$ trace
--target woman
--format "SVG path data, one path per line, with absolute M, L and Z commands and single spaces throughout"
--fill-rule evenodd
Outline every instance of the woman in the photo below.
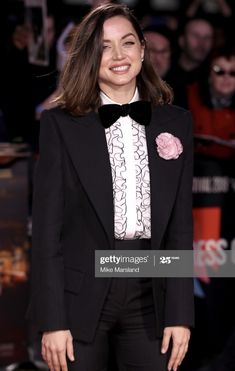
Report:
M 224 46 L 219 49 L 214 51 L 209 64 L 209 70 L 206 78 L 200 83 L 195 83 L 188 86 L 188 106 L 193 115 L 194 127 L 194 133 L 197 140 L 195 147 L 195 152 L 205 155 L 214 157 L 227 159 L 235 157 L 235 151 L 234 147 L 235 139 L 235 52 L 234 48 Z
M 119 370 L 157 371 L 166 370 L 176 370 L 187 350 L 190 333 L 189 327 L 193 325 L 193 292 L 191 279 L 105 278 L 95 278 L 94 267 L 95 249 L 190 249 L 192 245 L 191 195 L 192 159 L 192 130 L 188 112 L 170 105 L 171 93 L 167 86 L 157 77 L 150 63 L 143 35 L 137 22 L 126 6 L 109 4 L 98 7 L 86 16 L 79 26 L 74 37 L 67 63 L 63 72 L 60 85 L 63 92 L 58 99 L 59 107 L 44 112 L 41 119 L 40 158 L 36 170 L 33 213 L 33 238 L 32 263 L 33 285 L 31 309 L 31 316 L 42 333 L 42 355 L 51 370 L 84 370 L 97 371 L 106 370 L 109 346 L 114 346 Z M 169 353 L 171 338 L 173 350 Z

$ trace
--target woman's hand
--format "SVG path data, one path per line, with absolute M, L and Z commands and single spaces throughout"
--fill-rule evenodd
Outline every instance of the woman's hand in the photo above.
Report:
M 188 327 L 182 326 L 174 326 L 170 327 L 165 327 L 163 337 L 162 343 L 162 347 L 161 349 L 162 353 L 166 353 L 168 349 L 171 337 L 173 343 L 171 355 L 168 365 L 168 371 L 172 370 L 176 371 L 178 367 L 181 363 L 183 360 L 188 349 L 188 345 L 190 337 L 190 331 Z
M 66 358 L 66 354 L 70 361 L 74 361 L 73 343 L 73 339 L 71 334 L 69 330 L 64 330 L 61 331 L 44 332 L 42 338 L 42 356 L 51 371 L 60 371 L 58 370 L 66 371 L 68 370 Z

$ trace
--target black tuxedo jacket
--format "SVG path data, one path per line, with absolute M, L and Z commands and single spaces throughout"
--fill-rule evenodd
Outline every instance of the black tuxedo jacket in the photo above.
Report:
M 114 218 L 111 168 L 104 129 L 96 112 L 82 117 L 73 117 L 59 108 L 43 112 L 41 123 L 40 138 L 40 153 L 34 180 L 33 219 L 32 277 L 32 292 L 28 315 L 37 325 L 40 331 L 70 329 L 74 338 L 86 341 L 91 341 L 95 333 L 101 309 L 110 284 L 110 278 L 95 278 L 94 267 L 94 253 L 96 249 L 114 249 Z M 192 205 L 191 201 L 192 179 L 192 133 L 191 116 L 188 111 L 172 105 L 165 105 L 154 108 L 150 125 L 146 127 L 146 136 L 149 160 L 151 189 L 151 249 L 192 249 Z M 161 337 L 164 326 L 180 325 L 193 326 L 193 280 L 188 278 L 153 278 L 153 289 L 155 308 L 157 318 L 156 325 L 157 334 Z M 183 146 L 183 152 L 178 159 L 166 160 L 160 157 L 157 152 L 155 139 L 161 132 L 168 132 L 179 138 Z

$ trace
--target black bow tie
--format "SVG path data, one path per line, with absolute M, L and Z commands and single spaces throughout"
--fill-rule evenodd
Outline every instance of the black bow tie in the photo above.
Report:
M 128 104 L 121 105 L 115 104 L 107 104 L 100 106 L 98 110 L 99 112 L 100 119 L 104 127 L 107 128 L 117 121 L 120 116 L 125 116 L 129 115 L 133 120 L 140 124 L 144 125 L 148 125 L 151 119 L 151 103 L 148 101 L 138 101 Z

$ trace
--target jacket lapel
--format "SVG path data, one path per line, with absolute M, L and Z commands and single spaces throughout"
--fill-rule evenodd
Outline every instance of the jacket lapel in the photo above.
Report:
M 97 114 L 91 113 L 84 117 L 75 118 L 71 116 L 70 122 L 66 121 L 62 127 L 64 140 L 66 141 L 66 145 L 81 182 L 99 218 L 108 238 L 110 247 L 113 248 L 114 236 L 113 194 L 112 189 L 112 178 L 109 157 L 104 129 L 100 122 Z
M 159 249 L 169 220 L 174 203 L 175 197 L 177 190 L 182 162 L 181 156 L 176 160 L 165 160 L 160 157 L 157 151 L 155 140 L 158 135 L 163 132 L 172 132 L 172 121 L 169 127 L 167 121 L 170 116 L 162 114 L 162 109 L 159 107 L 153 111 L 152 119 L 150 125 L 146 127 L 146 135 L 148 151 L 150 173 L 151 207 L 151 241 L 152 249 Z
M 98 114 L 94 113 L 90 113 L 84 117 L 76 118 L 71 116 L 71 121 L 65 120 L 61 126 L 63 137 L 78 175 L 99 218 L 108 238 L 110 248 L 114 249 L 114 223 L 112 178 L 109 157 L 104 129 L 99 120 Z M 157 153 L 155 141 L 156 137 L 161 133 L 166 131 L 171 132 L 171 126 L 167 131 L 167 118 L 169 121 L 169 116 L 163 113 L 160 106 L 153 113 L 150 125 L 146 127 L 146 136 L 148 151 L 150 174 L 151 198 L 151 225 L 152 249 L 159 249 L 171 214 L 178 185 L 182 161 L 181 156 L 176 160 L 163 160 Z

